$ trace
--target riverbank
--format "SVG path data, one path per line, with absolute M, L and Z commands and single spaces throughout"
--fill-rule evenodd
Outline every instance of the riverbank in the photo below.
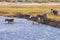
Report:
M 41 24 L 49 25 L 49 26 L 57 27 L 60 28 L 60 21 L 57 20 L 54 20 L 54 19 L 47 17 L 47 19 L 44 20 L 43 18 L 43 22 L 40 22 Z M 12 15 L 12 14 L 10 15 L 9 14 L 3 15 L 1 15 L 6 17 L 16 17 L 16 18 L 23 18 L 23 19 L 26 19 L 31 21 L 33 21 L 28 18 L 27 16 L 24 16 L 24 15 L 27 15 L 27 14 L 23 14 L 23 16 L 21 16 L 22 14 L 18 16 L 18 15 Z M 20 16 L 21 16 L 21 17 Z M 36 16 L 35 17 L 36 17 Z M 35 21 L 36 22 L 36 21 Z M 38 22 L 37 23 L 38 23 Z
M 36 16 L 37 15 L 41 15 L 45 13 L 49 14 L 48 15 L 48 20 L 44 20 L 47 21 L 42 23 L 45 24 L 50 25 L 56 27 L 54 26 L 59 27 L 60 27 L 60 3 L 25 3 L 15 2 L 17 3 L 9 2 L 0 2 L 0 16 L 2 16 L 15 17 L 18 13 L 21 14 L 19 13 L 23 14 L 27 14 Z M 58 10 L 59 14 L 58 12 L 58 16 L 56 16 L 49 12 L 52 11 L 50 9 L 52 8 L 56 10 Z M 49 24 L 48 22 L 49 20 Z M 51 22 L 51 20 L 52 20 L 52 21 Z

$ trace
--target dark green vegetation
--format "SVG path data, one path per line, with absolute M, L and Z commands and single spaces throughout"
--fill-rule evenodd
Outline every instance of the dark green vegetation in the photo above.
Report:
M 40 3 L 51 2 L 60 2 L 60 0 L 0 0 L 0 2 L 35 2 Z

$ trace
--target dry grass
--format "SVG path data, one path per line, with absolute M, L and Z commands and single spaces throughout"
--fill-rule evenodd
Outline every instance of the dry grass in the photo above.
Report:
M 37 14 L 41 15 L 45 13 L 49 14 L 48 15 L 48 18 L 55 20 L 60 21 L 60 16 L 55 16 L 54 15 L 50 13 L 50 9 L 52 8 L 59 11 L 59 15 L 60 15 L 60 6 L 22 6 L 18 7 L 0 7 L 0 11 L 9 13 L 4 15 L 7 15 L 5 16 L 10 15 L 14 15 L 16 13 L 28 14 L 35 15 L 39 15 Z

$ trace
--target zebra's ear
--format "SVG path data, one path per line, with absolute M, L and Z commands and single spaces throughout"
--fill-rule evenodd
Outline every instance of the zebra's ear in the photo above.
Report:
M 53 10 L 52 8 L 51 10 Z

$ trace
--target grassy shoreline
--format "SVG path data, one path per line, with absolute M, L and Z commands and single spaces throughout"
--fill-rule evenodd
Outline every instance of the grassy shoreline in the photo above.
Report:
M 24 14 L 28 14 L 36 16 L 37 15 L 41 15 L 45 13 L 49 14 L 48 15 L 48 19 L 53 20 L 53 22 L 50 21 L 48 24 L 46 23 L 48 25 L 57 26 L 60 27 L 60 6 L 21 6 L 19 7 L 0 7 L 0 16 L 8 16 L 12 17 L 16 15 L 18 13 Z M 54 16 L 51 12 L 50 14 L 50 9 L 52 8 L 59 11 L 59 16 Z M 53 24 L 54 24 L 55 25 L 53 25 Z

